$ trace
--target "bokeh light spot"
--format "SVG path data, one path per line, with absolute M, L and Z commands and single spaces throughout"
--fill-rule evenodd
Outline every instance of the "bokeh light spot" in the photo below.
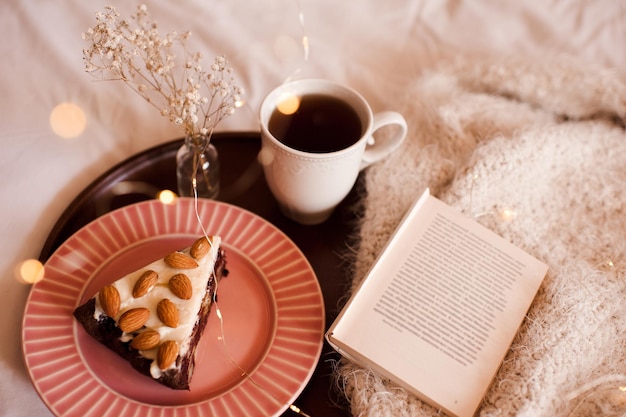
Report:
M 170 190 L 161 190 L 157 195 L 158 200 L 162 203 L 165 204 L 171 204 L 175 203 L 177 196 L 178 195 Z
M 15 274 L 18 281 L 27 284 L 34 284 L 42 280 L 44 276 L 44 268 L 43 264 L 39 261 L 35 259 L 28 259 L 23 261 L 17 265 Z
M 86 124 L 86 118 L 82 109 L 78 105 L 71 103 L 65 102 L 57 105 L 52 111 L 50 115 L 50 125 L 55 134 L 66 139 L 77 137 L 85 130 Z
M 278 102 L 277 107 L 278 111 L 286 115 L 290 115 L 295 113 L 298 109 L 300 105 L 300 98 L 294 94 L 287 93 L 282 96 Z
M 500 213 L 501 218 L 505 221 L 510 221 L 514 220 L 517 216 L 517 213 L 513 210 L 508 208 L 504 208 Z

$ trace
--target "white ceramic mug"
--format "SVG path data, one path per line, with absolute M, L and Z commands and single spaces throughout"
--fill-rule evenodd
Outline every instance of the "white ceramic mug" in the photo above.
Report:
M 403 116 L 397 112 L 387 111 L 374 114 L 366 100 L 359 93 L 348 87 L 328 80 L 318 79 L 301 79 L 283 84 L 269 93 L 261 105 L 260 116 L 262 147 L 259 159 L 263 167 L 266 180 L 272 193 L 278 202 L 281 210 L 287 217 L 301 224 L 318 224 L 328 219 L 337 205 L 347 196 L 357 179 L 359 172 L 370 165 L 384 158 L 397 149 L 406 137 L 407 123 Z M 289 98 L 301 98 L 307 95 L 325 95 L 337 98 L 345 102 L 357 113 L 361 126 L 361 134 L 349 146 L 342 149 L 326 152 L 308 152 L 289 147 L 271 133 L 268 125 L 273 113 L 280 103 Z M 375 139 L 373 135 L 380 127 L 396 125 L 396 129 L 382 139 Z

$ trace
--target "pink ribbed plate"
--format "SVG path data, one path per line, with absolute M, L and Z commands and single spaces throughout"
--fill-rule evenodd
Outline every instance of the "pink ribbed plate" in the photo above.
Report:
M 175 391 L 163 386 L 140 374 L 114 353 L 87 335 L 71 314 L 74 309 L 90 297 L 102 286 L 172 251 L 186 246 L 203 233 L 197 218 L 194 200 L 184 198 L 171 205 L 152 200 L 124 207 L 101 217 L 81 229 L 60 246 L 46 263 L 44 279 L 33 286 L 26 304 L 22 331 L 24 357 L 35 388 L 49 409 L 58 417 L 127 417 L 150 416 L 173 417 L 277 416 L 286 410 L 306 385 L 317 364 L 323 343 L 324 321 L 323 299 L 317 279 L 307 260 L 294 243 L 277 228 L 254 214 L 232 205 L 209 200 L 198 200 L 197 213 L 208 234 L 221 235 L 227 254 L 229 275 L 219 283 L 217 307 L 222 317 L 220 321 L 215 305 L 198 349 L 196 369 L 189 391 Z

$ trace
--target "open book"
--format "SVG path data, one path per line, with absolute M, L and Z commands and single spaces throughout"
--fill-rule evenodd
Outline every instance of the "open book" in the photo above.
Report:
M 469 417 L 474 415 L 505 355 L 547 271 L 546 265 L 457 210 L 434 197 L 427 190 L 408 212 L 359 288 L 352 296 L 326 334 L 327 341 L 342 355 L 391 379 L 425 401 L 453 416 Z

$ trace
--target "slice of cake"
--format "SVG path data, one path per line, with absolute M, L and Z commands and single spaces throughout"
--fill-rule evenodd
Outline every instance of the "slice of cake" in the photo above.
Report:
M 218 235 L 198 238 L 190 247 L 169 254 L 133 272 L 102 288 L 90 299 L 75 309 L 74 316 L 90 335 L 126 359 L 138 371 L 173 389 L 188 389 L 194 370 L 196 349 L 205 327 L 216 292 L 216 283 L 227 274 L 225 251 L 220 247 L 221 239 Z

